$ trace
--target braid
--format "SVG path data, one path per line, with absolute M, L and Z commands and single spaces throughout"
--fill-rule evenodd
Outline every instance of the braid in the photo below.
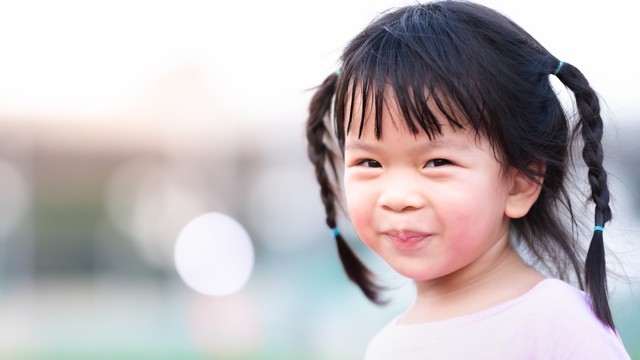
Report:
M 320 187 L 321 198 L 326 212 L 326 225 L 333 230 L 337 228 L 337 216 L 336 203 L 338 197 L 327 172 L 329 167 L 333 173 L 334 179 L 338 182 L 338 174 L 333 154 L 325 142 L 328 134 L 325 118 L 330 115 L 332 100 L 338 78 L 337 74 L 332 74 L 320 85 L 311 101 L 309 109 L 309 115 L 306 126 L 306 134 L 308 142 L 307 154 L 315 169 L 315 175 Z M 339 232 L 334 232 L 340 259 L 349 279 L 359 286 L 367 298 L 378 305 L 384 303 L 378 294 L 382 288 L 374 282 L 372 273 L 359 259 Z
M 600 107 L 598 97 L 582 73 L 572 65 L 565 63 L 556 74 L 559 78 L 574 94 L 580 119 L 574 131 L 574 138 L 580 129 L 584 143 L 582 155 L 588 169 L 588 179 L 591 189 L 591 198 L 595 204 L 595 228 L 588 252 L 585 264 L 585 277 L 586 289 L 592 299 L 592 308 L 600 320 L 613 329 L 614 325 L 608 302 L 605 254 L 602 228 L 612 217 L 609 201 L 609 192 L 607 184 L 607 173 L 603 166 L 603 151 L 601 141 L 603 134 L 603 123 L 600 113 Z

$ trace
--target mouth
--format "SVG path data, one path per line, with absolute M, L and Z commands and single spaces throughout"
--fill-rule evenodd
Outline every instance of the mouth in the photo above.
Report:
M 422 247 L 426 240 L 432 234 L 418 231 L 389 231 L 384 233 L 390 241 L 393 246 L 398 249 L 404 251 L 411 251 L 416 250 Z

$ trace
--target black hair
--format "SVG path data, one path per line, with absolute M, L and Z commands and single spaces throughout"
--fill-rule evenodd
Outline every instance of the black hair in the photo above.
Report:
M 569 218 L 571 230 L 577 226 L 565 181 L 570 157 L 570 146 L 581 137 L 584 144 L 582 156 L 588 168 L 588 179 L 595 208 L 595 226 L 601 227 L 611 220 L 607 174 L 603 166 L 602 134 L 603 127 L 598 96 L 580 71 L 569 63 L 560 61 L 522 28 L 505 16 L 487 7 L 469 2 L 444 0 L 394 9 L 382 14 L 346 45 L 342 55 L 339 73 L 330 74 L 318 88 L 311 101 L 307 125 L 308 155 L 314 167 L 326 213 L 326 223 L 331 228 L 336 228 L 339 175 L 335 163 L 341 158 L 346 131 L 362 131 L 366 111 L 372 111 L 376 136 L 381 137 L 382 110 L 389 94 L 397 102 L 409 131 L 416 133 L 423 131 L 430 138 L 439 134 L 442 129 L 434 113 L 443 113 L 453 127 L 460 128 L 467 126 L 487 137 L 492 147 L 501 157 L 504 166 L 517 169 L 535 181 L 541 177 L 541 193 L 526 216 L 512 220 L 512 230 L 518 243 L 524 246 L 536 260 L 546 265 L 564 279 L 572 275 L 589 295 L 594 312 L 603 323 L 615 328 L 608 303 L 603 231 L 594 230 L 585 261 L 578 241 L 562 219 Z M 337 234 L 336 239 L 341 260 L 348 275 L 374 303 L 382 303 L 379 286 L 371 273 L 349 247 L 342 236 Z M 577 113 L 570 116 L 564 110 L 550 82 L 550 75 L 554 75 L 573 93 Z M 354 115 L 352 103 L 360 102 L 362 111 Z M 535 163 L 544 164 L 544 171 L 537 170 Z

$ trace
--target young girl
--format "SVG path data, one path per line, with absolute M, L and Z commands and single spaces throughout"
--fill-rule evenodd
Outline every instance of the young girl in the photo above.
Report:
M 375 303 L 382 303 L 379 286 L 367 268 L 350 249 L 336 227 L 340 194 L 343 189 L 349 216 L 359 238 L 397 272 L 415 281 L 416 297 L 411 307 L 378 333 L 368 347 L 366 359 L 629 359 L 617 334 L 608 305 L 603 234 L 611 215 L 601 141 L 603 129 L 598 98 L 579 69 L 554 57 L 530 35 L 506 17 L 484 6 L 462 1 L 441 1 L 409 6 L 385 13 L 360 33 L 344 49 L 339 70 L 328 77 L 313 96 L 307 125 L 308 153 L 315 170 L 326 212 L 326 224 L 333 230 L 342 263 L 350 279 Z M 575 235 L 578 222 L 574 218 L 565 182 L 570 145 L 580 136 L 583 143 L 582 157 L 588 168 L 587 178 L 595 206 L 593 234 L 585 259 Z M 550 84 L 550 76 L 556 76 L 574 95 L 577 114 L 569 118 Z M 563 281 L 573 279 L 583 292 Z

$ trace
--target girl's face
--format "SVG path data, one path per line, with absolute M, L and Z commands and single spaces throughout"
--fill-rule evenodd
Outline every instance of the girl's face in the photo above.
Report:
M 355 229 L 362 241 L 400 274 L 418 281 L 470 276 L 475 277 L 487 271 L 505 249 L 510 249 L 508 242 L 509 217 L 505 214 L 513 183 L 502 169 L 486 139 L 472 131 L 453 129 L 442 116 L 442 134 L 431 140 L 424 133 L 412 134 L 407 130 L 398 108 L 392 103 L 383 112 L 382 138 L 377 140 L 373 130 L 373 119 L 367 120 L 360 138 L 356 127 L 347 134 L 345 144 L 345 173 L 344 182 L 348 212 Z

